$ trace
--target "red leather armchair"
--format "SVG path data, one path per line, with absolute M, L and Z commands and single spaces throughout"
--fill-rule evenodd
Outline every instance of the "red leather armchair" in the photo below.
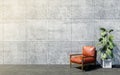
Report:
M 72 63 L 80 64 L 82 68 L 83 71 L 84 69 L 84 65 L 91 63 L 94 63 L 96 66 L 96 48 L 92 46 L 84 46 L 82 52 L 82 54 L 71 54 L 70 57 L 70 68 Z

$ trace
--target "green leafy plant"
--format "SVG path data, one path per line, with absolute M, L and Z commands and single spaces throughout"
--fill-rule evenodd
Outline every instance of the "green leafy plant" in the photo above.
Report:
M 99 52 L 101 56 L 101 59 L 105 60 L 106 59 L 112 59 L 113 57 L 113 49 L 115 46 L 114 41 L 113 43 L 114 35 L 113 37 L 112 32 L 115 30 L 112 29 L 108 30 L 104 28 L 100 28 L 101 34 L 100 32 L 101 38 L 100 36 L 98 46 L 100 46 Z

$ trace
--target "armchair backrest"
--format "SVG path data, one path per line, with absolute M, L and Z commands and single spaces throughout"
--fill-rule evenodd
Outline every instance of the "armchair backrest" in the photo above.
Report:
M 86 56 L 96 56 L 96 48 L 93 46 L 84 46 L 82 52 L 83 55 Z

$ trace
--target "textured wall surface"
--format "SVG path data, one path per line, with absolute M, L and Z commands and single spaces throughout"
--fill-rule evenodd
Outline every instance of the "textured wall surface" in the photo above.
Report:
M 91 45 L 95 46 L 99 37 L 99 28 L 101 27 L 112 28 L 114 29 L 115 41 L 117 46 L 115 49 L 114 54 L 115 52 L 114 64 L 120 64 L 120 58 L 119 60 L 120 54 L 120 4 L 120 0 L 0 0 L 0 64 L 68 64 L 69 62 L 69 54 L 74 53 L 81 53 L 82 46 L 87 45 Z

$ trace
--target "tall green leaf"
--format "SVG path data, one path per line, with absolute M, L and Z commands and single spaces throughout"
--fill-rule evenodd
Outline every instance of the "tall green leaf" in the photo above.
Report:
M 109 32 L 110 33 L 114 31 L 113 29 L 110 29 Z
M 100 28 L 101 31 L 106 31 L 106 29 L 104 28 Z

